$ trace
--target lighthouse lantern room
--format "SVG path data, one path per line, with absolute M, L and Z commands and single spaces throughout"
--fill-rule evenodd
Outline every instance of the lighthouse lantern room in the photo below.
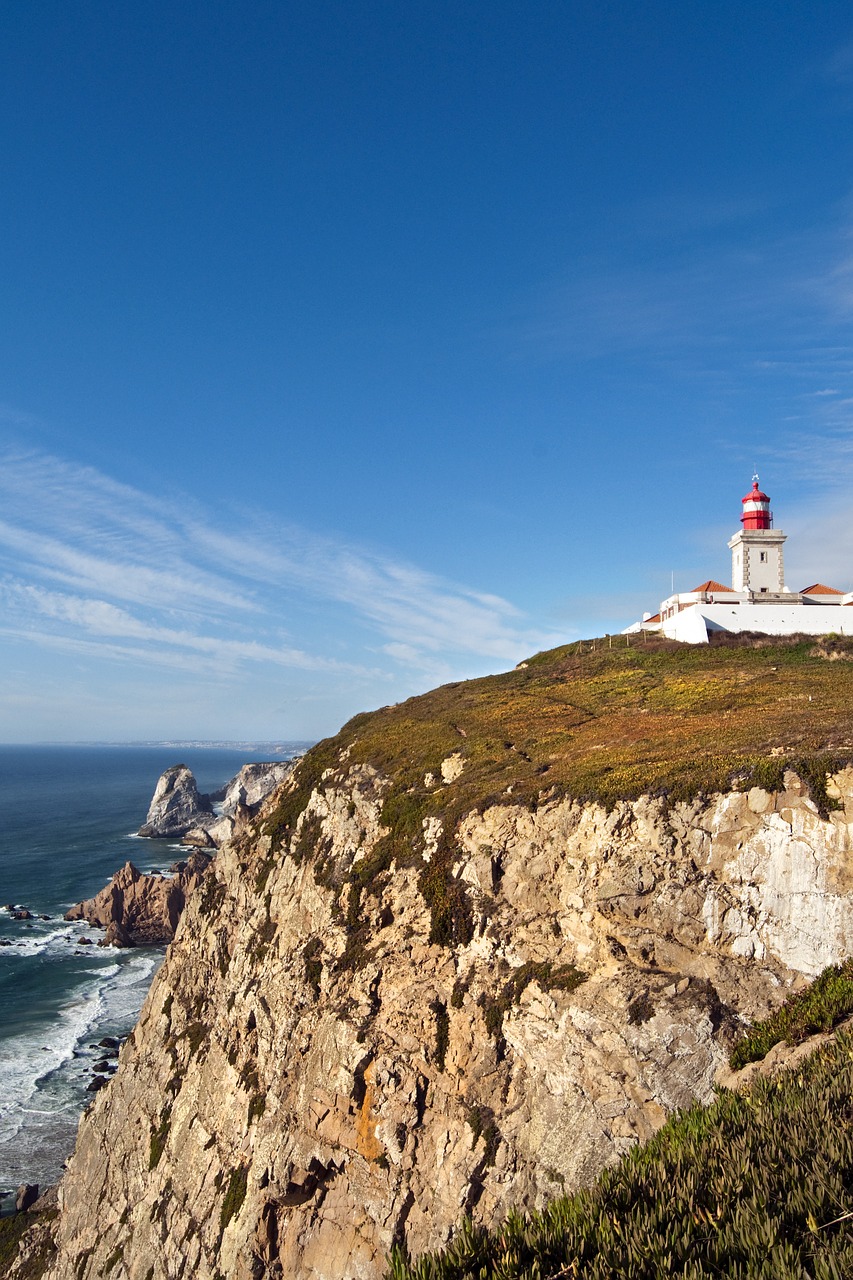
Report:
M 732 591 L 754 594 L 773 594 L 786 592 L 784 572 L 783 545 L 787 537 L 783 532 L 773 529 L 769 497 L 759 489 L 759 478 L 755 474 L 751 491 L 742 500 L 743 511 L 741 516 L 742 530 L 733 536 L 728 545 L 732 552 Z

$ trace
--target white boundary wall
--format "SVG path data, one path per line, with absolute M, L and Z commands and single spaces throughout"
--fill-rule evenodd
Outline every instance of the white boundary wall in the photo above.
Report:
M 683 610 L 663 623 L 661 629 L 667 637 L 689 643 L 707 643 L 707 631 L 722 631 L 737 632 L 752 631 L 775 635 L 789 635 L 799 633 L 818 635 L 833 633 L 841 635 L 853 635 L 853 607 L 818 605 L 773 605 L 727 604 L 713 605 L 697 604 Z

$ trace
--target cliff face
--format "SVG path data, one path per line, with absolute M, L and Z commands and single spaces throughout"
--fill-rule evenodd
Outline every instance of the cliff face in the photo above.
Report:
M 486 1222 L 589 1180 L 632 1143 L 653 1133 L 668 1110 L 708 1096 L 739 1017 L 763 1015 L 798 980 L 853 949 L 853 768 L 836 771 L 826 791 L 842 807 L 822 817 L 798 776 L 789 770 L 778 793 L 755 787 L 671 805 L 643 796 L 610 808 L 563 798 L 516 805 L 510 795 L 457 816 L 452 805 L 469 768 L 463 751 L 446 755 L 425 779 L 431 811 L 410 830 L 410 858 L 390 849 L 383 823 L 394 780 L 340 746 L 315 784 L 300 794 L 298 769 L 239 838 L 223 849 L 186 911 L 112 1082 L 94 1099 L 62 1186 L 55 1280 L 288 1276 L 294 1280 L 380 1277 L 391 1244 L 404 1240 L 413 1254 L 442 1244 L 465 1211 Z M 463 927 L 440 928 L 444 899 L 464 904 Z

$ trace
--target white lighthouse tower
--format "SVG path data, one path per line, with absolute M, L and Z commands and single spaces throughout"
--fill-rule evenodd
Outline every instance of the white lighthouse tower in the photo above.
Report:
M 786 593 L 784 570 L 783 545 L 787 537 L 782 531 L 773 529 L 769 497 L 759 489 L 759 477 L 755 474 L 751 491 L 742 499 L 743 511 L 741 516 L 742 530 L 733 536 L 728 545 L 732 552 L 732 591 L 746 593 L 749 596 Z

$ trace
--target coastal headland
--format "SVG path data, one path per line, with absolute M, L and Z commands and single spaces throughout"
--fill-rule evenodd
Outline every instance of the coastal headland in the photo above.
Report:
M 356 718 L 310 751 L 221 848 L 188 905 L 114 1076 L 89 1107 L 59 1193 L 59 1214 L 28 1258 L 53 1280 L 292 1277 L 297 1280 L 379 1279 L 395 1246 L 415 1257 L 452 1241 L 464 1217 L 488 1227 L 584 1185 L 658 1131 L 672 1112 L 712 1098 L 733 1046 L 749 1022 L 766 1017 L 853 949 L 853 644 L 843 640 L 745 638 L 701 649 L 663 640 L 624 638 L 617 648 L 600 639 L 536 655 L 504 675 L 454 685 Z

